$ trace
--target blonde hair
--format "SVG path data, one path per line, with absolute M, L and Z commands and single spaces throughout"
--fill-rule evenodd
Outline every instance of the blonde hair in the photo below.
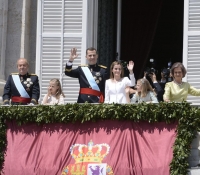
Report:
M 141 91 L 139 92 L 138 93 L 139 96 L 142 97 L 146 97 L 148 92 L 150 91 L 154 93 L 156 96 L 156 94 L 153 89 L 148 80 L 144 78 L 140 79 L 139 80 L 138 78 L 137 83 L 139 82 L 141 85 Z
M 113 72 L 112 72 L 115 65 L 120 65 L 121 67 L 121 73 L 120 77 L 123 78 L 124 76 L 124 69 L 122 64 L 120 63 L 122 62 L 116 61 L 115 61 L 111 64 L 110 69 L 110 79 L 113 79 L 114 77 Z
M 60 97 L 61 94 L 64 98 L 65 97 L 64 93 L 63 93 L 59 79 L 54 78 L 49 81 L 54 83 L 59 87 L 55 96 L 56 96 L 57 99 L 61 98 Z

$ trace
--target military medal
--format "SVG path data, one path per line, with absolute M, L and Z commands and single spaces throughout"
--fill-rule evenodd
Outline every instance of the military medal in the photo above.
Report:
M 95 72 L 97 73 L 94 75 L 99 76 L 101 75 L 100 72 Z
M 26 85 L 27 88 L 25 89 L 28 91 L 30 91 L 30 88 L 33 83 L 31 80 L 31 78 L 27 78 L 26 81 L 22 82 Z

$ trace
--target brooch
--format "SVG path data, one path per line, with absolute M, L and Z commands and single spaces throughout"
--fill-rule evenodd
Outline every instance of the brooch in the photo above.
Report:
M 97 73 L 94 75 L 99 76 L 101 75 L 100 72 L 95 72 Z
M 29 89 L 29 88 L 33 83 L 31 80 L 31 78 L 27 78 L 26 81 L 22 82 L 26 85 L 27 89 Z

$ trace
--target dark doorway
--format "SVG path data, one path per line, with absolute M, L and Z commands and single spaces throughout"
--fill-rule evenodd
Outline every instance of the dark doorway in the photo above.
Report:
M 135 72 L 136 79 L 143 77 L 143 74 L 145 67 L 149 66 L 149 59 L 153 57 L 156 62 L 156 68 L 159 72 L 163 67 L 167 67 L 167 64 L 170 60 L 172 63 L 177 62 L 182 62 L 183 35 L 183 17 L 184 1 L 164 0 L 143 0 L 139 1 L 133 0 L 122 0 L 122 22 L 121 45 L 121 59 L 126 61 L 133 60 L 135 63 L 134 73 Z

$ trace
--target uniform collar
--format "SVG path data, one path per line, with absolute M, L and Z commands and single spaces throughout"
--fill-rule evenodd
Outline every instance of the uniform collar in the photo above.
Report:
M 29 75 L 28 71 L 27 73 L 23 75 L 19 74 L 20 77 L 25 77 Z
M 88 65 L 89 68 L 92 68 L 97 67 L 97 64 L 93 64 L 95 65 Z

